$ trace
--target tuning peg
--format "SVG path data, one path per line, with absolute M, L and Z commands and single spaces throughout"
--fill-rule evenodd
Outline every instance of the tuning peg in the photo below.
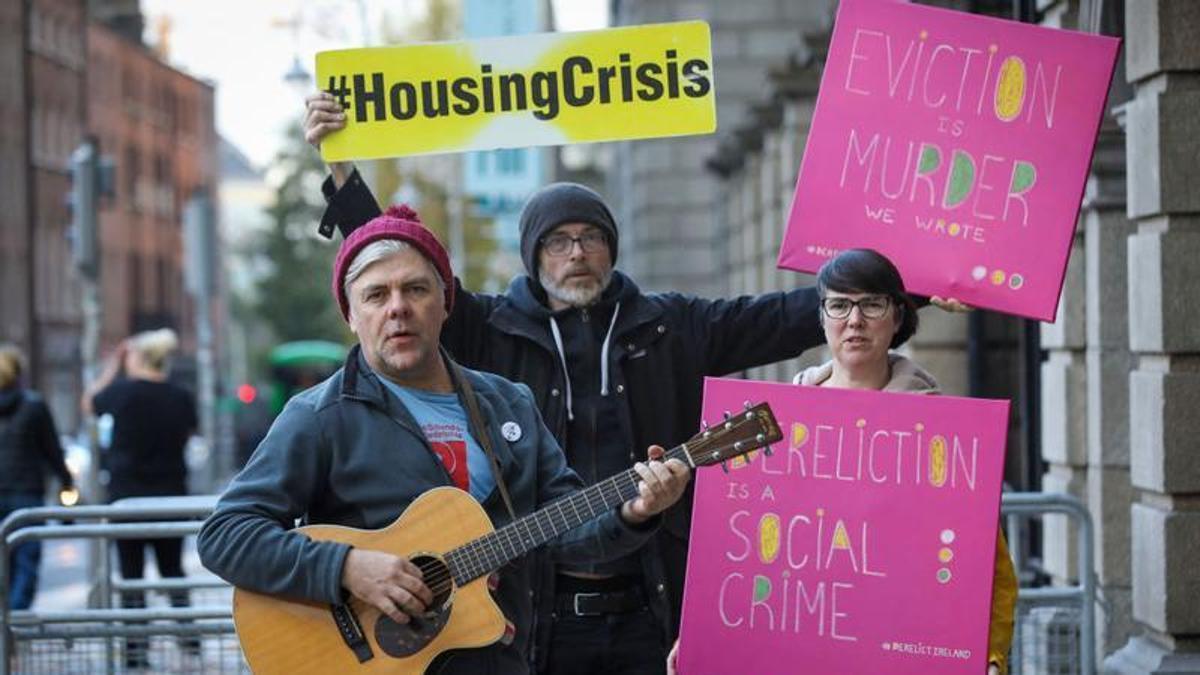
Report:
M 751 401 L 746 399 L 743 403 L 743 405 L 745 410 L 749 410 L 753 407 Z
M 702 420 L 701 425 L 702 430 L 708 430 L 709 426 L 706 420 Z
M 739 452 L 742 450 L 743 446 L 743 442 L 741 441 L 736 441 L 733 445 L 733 449 L 735 452 Z
M 725 474 L 729 474 L 729 469 L 727 461 L 723 461 L 720 463 L 722 470 L 723 470 Z
M 764 454 L 769 457 L 773 456 L 774 451 L 771 445 L 766 445 L 761 448 Z

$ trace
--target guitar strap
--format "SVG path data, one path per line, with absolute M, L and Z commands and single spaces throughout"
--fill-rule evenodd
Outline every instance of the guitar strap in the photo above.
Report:
M 474 435 L 488 458 L 492 474 L 511 519 L 515 522 L 517 518 L 511 497 L 501 472 L 498 460 L 492 446 L 490 433 L 479 407 L 474 390 L 461 367 L 443 350 L 443 357 L 448 366 L 468 415 L 468 421 L 474 431 Z

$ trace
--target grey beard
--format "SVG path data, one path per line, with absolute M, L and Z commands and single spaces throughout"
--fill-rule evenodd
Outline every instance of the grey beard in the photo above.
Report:
M 561 287 L 554 283 L 544 271 L 539 270 L 539 281 L 549 296 L 572 307 L 585 307 L 594 303 L 608 286 L 612 277 L 612 270 L 608 271 L 600 281 L 600 283 L 585 287 L 573 286 L 569 288 Z

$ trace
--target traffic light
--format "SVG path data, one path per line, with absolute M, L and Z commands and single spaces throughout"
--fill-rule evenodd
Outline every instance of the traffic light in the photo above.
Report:
M 186 203 L 183 212 L 183 223 L 185 260 L 184 277 L 187 290 L 197 297 L 209 297 L 215 288 L 216 239 L 214 206 L 206 188 L 196 188 Z
M 73 259 L 78 269 L 86 276 L 93 278 L 99 276 L 99 242 L 96 206 L 98 189 L 97 180 L 97 150 L 94 142 L 89 139 L 83 142 L 72 154 L 70 159 L 71 187 L 69 199 L 71 215 L 71 236 Z
M 245 383 L 237 387 L 236 394 L 239 401 L 244 404 L 248 405 L 254 402 L 257 397 L 257 388 L 249 383 Z
M 70 237 L 74 263 L 83 275 L 93 279 L 99 277 L 100 255 L 100 242 L 97 210 L 99 198 L 103 196 L 111 196 L 113 192 L 113 164 L 109 158 L 100 158 L 97 143 L 93 138 L 86 138 L 73 152 L 70 158 L 71 187 L 68 198 L 71 216 Z

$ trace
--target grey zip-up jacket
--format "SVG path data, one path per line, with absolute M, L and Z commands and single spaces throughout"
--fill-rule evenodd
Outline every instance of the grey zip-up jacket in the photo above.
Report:
M 314 541 L 290 529 L 295 521 L 375 529 L 390 525 L 413 500 L 431 488 L 453 483 L 410 413 L 369 368 L 356 345 L 343 368 L 323 382 L 291 399 L 243 470 L 235 478 L 198 534 L 198 548 L 203 565 L 234 585 L 259 592 L 325 603 L 342 603 L 341 571 L 349 545 Z M 463 369 L 474 391 L 518 517 L 584 487 L 576 474 L 569 469 L 555 439 L 544 426 L 529 388 L 494 375 Z M 502 568 L 496 600 L 517 631 L 511 644 L 457 652 L 434 663 L 429 672 L 528 673 L 533 613 L 529 560 L 522 558 Z M 549 545 L 550 554 L 558 560 L 583 562 L 616 558 L 638 548 L 656 528 L 658 519 L 636 528 L 626 525 L 615 510 L 560 537 Z M 511 520 L 496 490 L 482 505 L 497 527 Z M 501 436 L 501 425 L 512 422 L 520 428 L 520 436 L 511 442 L 512 430 Z

